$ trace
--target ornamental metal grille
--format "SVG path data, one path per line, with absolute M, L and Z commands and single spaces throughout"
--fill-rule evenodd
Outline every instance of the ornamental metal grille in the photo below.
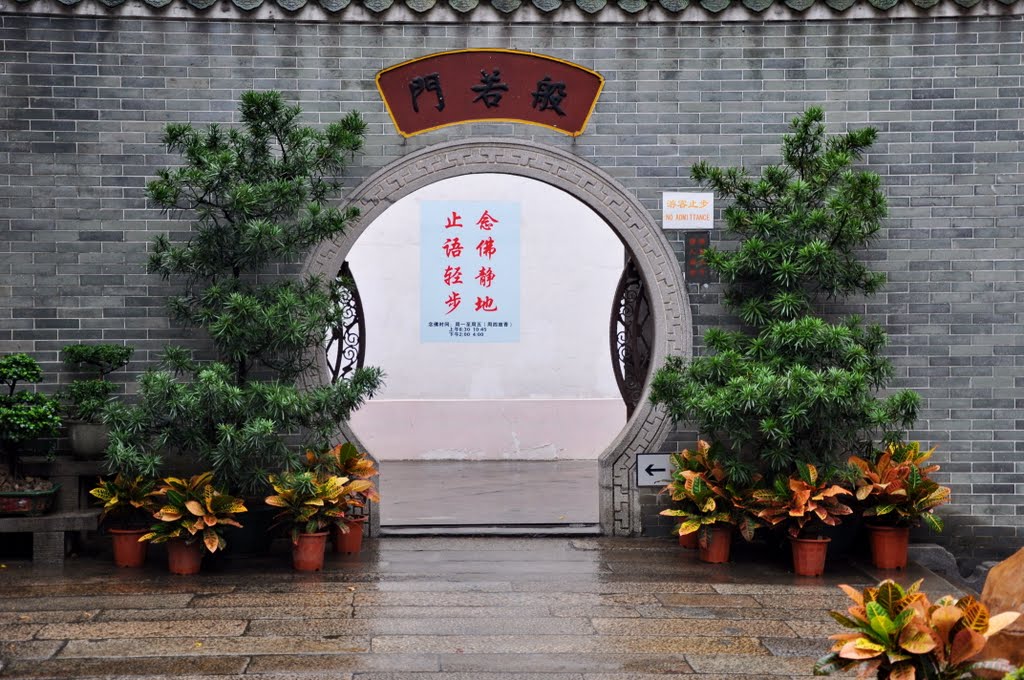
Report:
M 338 305 L 343 309 L 340 323 L 329 330 L 329 337 L 325 351 L 332 384 L 347 378 L 353 371 L 363 366 L 365 357 L 366 339 L 363 308 L 357 286 L 346 260 L 338 272 L 337 279 L 341 284 Z
M 645 284 L 640 271 L 628 253 L 627 260 L 615 292 L 610 323 L 610 345 L 613 367 L 618 388 L 627 408 L 627 419 L 631 417 L 641 397 L 650 366 L 654 325 Z

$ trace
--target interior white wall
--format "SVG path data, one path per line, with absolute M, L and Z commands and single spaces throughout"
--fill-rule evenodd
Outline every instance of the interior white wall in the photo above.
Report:
M 502 174 L 477 174 L 442 180 L 401 199 L 366 229 L 347 257 L 362 298 L 367 336 L 366 364 L 384 368 L 387 386 L 352 417 L 351 426 L 368 450 L 380 459 L 596 459 L 625 424 L 625 409 L 614 380 L 608 343 L 608 325 L 613 293 L 623 265 L 624 247 L 598 215 L 573 197 L 539 181 Z M 419 202 L 425 200 L 475 200 L 518 201 L 521 205 L 521 335 L 518 343 L 421 343 L 419 332 Z

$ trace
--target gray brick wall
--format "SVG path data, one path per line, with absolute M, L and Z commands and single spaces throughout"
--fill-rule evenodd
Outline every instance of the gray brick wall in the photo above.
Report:
M 650 25 L 411 25 L 234 22 L 35 16 L 23 13 L 0 15 L 0 352 L 29 351 L 42 360 L 54 382 L 59 374 L 58 349 L 68 342 L 101 340 L 136 344 L 139 369 L 168 341 L 203 344 L 167 322 L 162 303 L 168 288 L 144 271 L 146 245 L 157 231 L 181 232 L 187 225 L 166 221 L 145 203 L 142 187 L 158 168 L 171 162 L 158 143 L 166 121 L 230 122 L 241 90 L 272 87 L 303 104 L 308 122 L 325 122 L 352 108 L 363 112 L 370 126 L 366 152 L 349 177 L 353 184 L 377 168 L 425 145 L 470 135 L 526 138 L 568 150 L 610 172 L 655 211 L 662 191 L 692 187 L 687 170 L 697 158 L 753 168 L 774 157 L 788 120 L 810 104 L 823 104 L 832 129 L 874 124 L 881 138 L 865 163 L 884 177 L 892 211 L 886 230 L 867 257 L 891 279 L 884 294 L 834 310 L 859 312 L 889 328 L 898 386 L 918 389 L 925 401 L 915 438 L 939 445 L 940 479 L 953 487 L 956 503 L 945 511 L 949 529 L 939 539 L 969 559 L 1009 552 L 1024 543 L 1024 335 L 1024 207 L 1021 138 L 1024 18 L 988 18 Z M 528 125 L 494 124 L 448 128 L 403 141 L 393 130 L 372 82 L 377 70 L 409 58 L 462 47 L 503 47 L 542 52 L 601 71 L 608 81 L 587 133 L 576 140 Z M 718 303 L 717 286 L 689 286 L 697 332 L 729 321 Z M 666 530 L 656 515 L 659 499 L 644 495 L 645 525 L 651 533 Z M 688 445 L 693 434 L 679 432 L 667 446 Z

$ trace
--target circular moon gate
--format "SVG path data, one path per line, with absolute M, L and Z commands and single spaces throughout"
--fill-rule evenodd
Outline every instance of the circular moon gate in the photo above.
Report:
M 650 366 L 657 369 L 669 355 L 689 356 L 692 349 L 692 322 L 683 279 L 676 257 L 660 229 L 640 202 L 612 177 L 586 161 L 563 151 L 524 141 L 471 139 L 440 144 L 403 156 L 370 176 L 349 197 L 348 204 L 359 209 L 362 217 L 340 238 L 320 244 L 305 261 L 302 274 L 317 274 L 328 280 L 338 275 L 348 253 L 363 232 L 389 207 L 410 193 L 446 178 L 479 173 L 497 173 L 531 178 L 564 191 L 594 210 L 621 240 L 645 284 L 653 325 L 653 336 L 650 348 Z M 640 400 L 622 430 L 599 457 L 599 496 L 601 529 L 605 535 L 634 535 L 641 531 L 638 493 L 635 471 L 637 453 L 659 449 L 672 425 L 663 410 L 648 402 L 649 388 L 645 381 Z M 306 385 L 325 384 L 332 374 L 324 351 L 317 351 L 319 371 L 304 377 Z M 358 439 L 346 424 L 341 425 L 345 437 L 358 444 Z M 371 534 L 379 529 L 379 513 L 371 513 Z

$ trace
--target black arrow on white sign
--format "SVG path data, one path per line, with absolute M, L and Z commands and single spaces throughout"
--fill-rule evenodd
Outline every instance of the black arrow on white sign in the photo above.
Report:
M 653 472 L 664 472 L 667 470 L 664 468 L 654 468 L 653 464 L 649 464 L 645 469 L 646 475 L 653 476 Z

